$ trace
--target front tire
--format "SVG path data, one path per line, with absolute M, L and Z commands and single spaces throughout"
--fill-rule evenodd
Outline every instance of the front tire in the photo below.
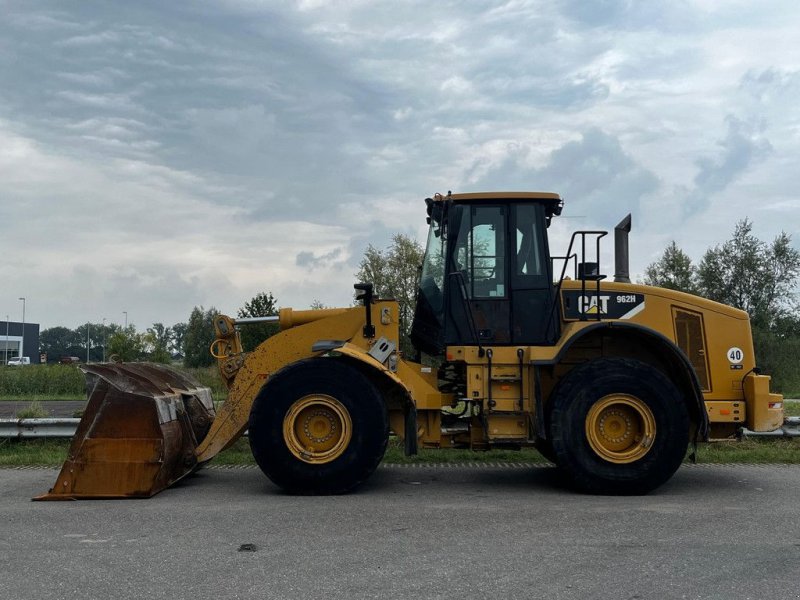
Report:
M 681 393 L 665 375 L 650 365 L 635 360 L 616 358 L 599 358 L 579 365 L 567 374 L 555 391 L 551 404 L 550 437 L 557 464 L 576 488 L 587 493 L 621 495 L 635 495 L 648 493 L 668 480 L 679 467 L 685 456 L 689 439 L 689 421 L 687 409 Z
M 385 453 L 389 433 L 388 414 L 384 402 L 376 387 L 354 366 L 332 358 L 314 358 L 299 361 L 281 370 L 271 377 L 255 400 L 250 414 L 249 437 L 252 453 L 261 470 L 277 485 L 291 493 L 324 495 L 346 493 L 356 488 L 374 472 Z

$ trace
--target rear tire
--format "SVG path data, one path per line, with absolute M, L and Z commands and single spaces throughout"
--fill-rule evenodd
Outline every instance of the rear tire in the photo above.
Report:
M 667 377 L 652 366 L 635 360 L 616 358 L 599 358 L 575 367 L 558 386 L 551 403 L 550 437 L 557 464 L 578 490 L 596 494 L 627 495 L 645 494 L 666 482 L 679 467 L 685 456 L 689 439 L 689 419 L 686 406 L 681 393 Z
M 252 453 L 261 470 L 277 485 L 290 493 L 327 495 L 346 493 L 356 488 L 374 472 L 385 453 L 389 431 L 388 414 L 384 402 L 376 387 L 356 368 L 344 362 L 328 358 L 314 358 L 300 361 L 281 370 L 271 377 L 255 400 L 250 414 L 249 437 Z

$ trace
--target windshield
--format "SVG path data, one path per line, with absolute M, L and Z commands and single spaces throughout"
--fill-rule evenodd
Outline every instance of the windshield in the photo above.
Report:
M 443 325 L 444 299 L 444 282 L 446 241 L 444 233 L 446 229 L 446 218 L 439 213 L 439 221 L 435 216 L 431 221 L 423 264 L 420 277 L 416 307 L 411 334 L 411 341 L 417 349 L 430 354 L 437 354 L 440 350 Z
M 445 241 L 438 224 L 432 223 L 429 232 L 420 281 L 420 292 L 425 291 L 428 296 L 428 300 L 436 312 L 440 312 L 443 304 L 443 298 L 441 292 L 444 286 L 444 263 Z M 433 292 L 432 296 L 426 292 Z

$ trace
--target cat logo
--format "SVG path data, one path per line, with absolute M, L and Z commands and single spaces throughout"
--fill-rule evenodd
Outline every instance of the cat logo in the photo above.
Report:
M 578 309 L 580 313 L 587 314 L 599 314 L 603 315 L 608 313 L 608 303 L 611 296 L 600 296 L 593 295 L 589 296 L 578 296 Z
M 594 294 L 579 290 L 564 290 L 563 295 L 564 318 L 581 320 L 592 319 L 630 319 L 645 310 L 645 295 L 640 293 L 619 293 L 613 292 L 605 294 Z

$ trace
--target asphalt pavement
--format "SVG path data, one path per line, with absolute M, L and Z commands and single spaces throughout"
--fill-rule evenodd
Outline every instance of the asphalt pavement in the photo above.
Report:
M 441 599 L 450 598 L 601 599 L 779 599 L 800 598 L 800 466 L 685 466 L 659 491 L 644 497 L 600 497 L 575 494 L 561 487 L 554 467 L 421 467 L 383 466 L 357 494 L 332 497 L 292 497 L 279 491 L 255 469 L 207 469 L 148 500 L 55 502 L 33 503 L 29 498 L 50 488 L 58 472 L 52 469 L 0 470 L 0 565 L 0 596 L 21 599 L 143 598 L 352 599 L 366 598 Z

